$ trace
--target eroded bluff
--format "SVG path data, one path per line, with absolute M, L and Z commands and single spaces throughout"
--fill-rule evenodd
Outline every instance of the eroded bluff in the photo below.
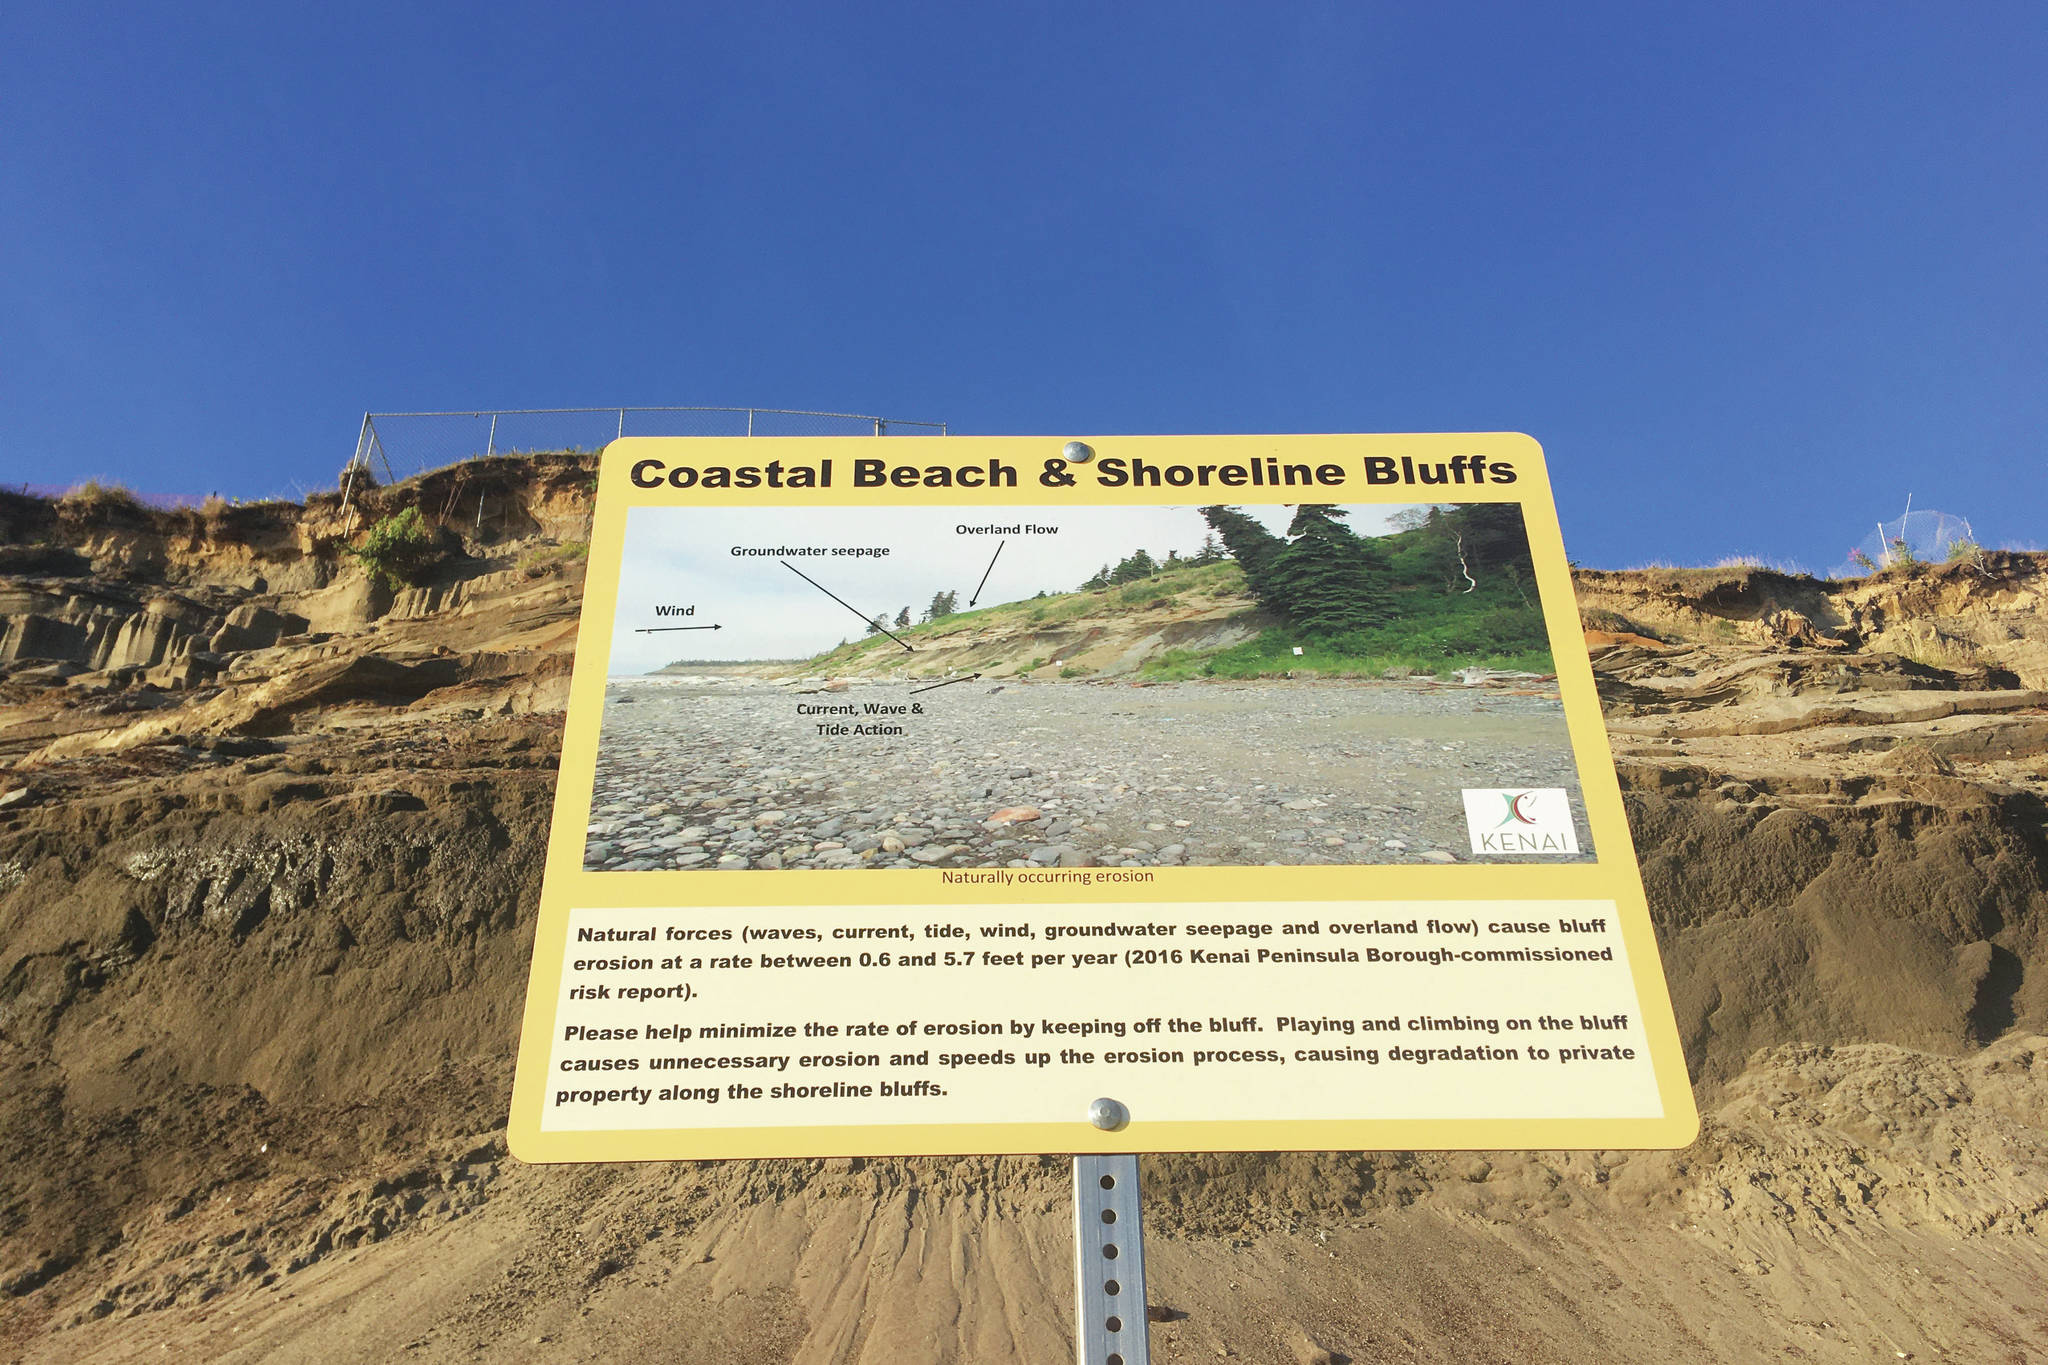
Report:
M 450 538 L 436 578 L 399 593 L 375 587 L 341 552 L 338 502 L 238 510 L 214 524 L 124 509 L 90 518 L 7 503 L 0 581 L 0 1093 L 0 1345 L 21 1360 L 266 1359 L 964 1360 L 1059 1356 L 1069 1328 L 1065 1169 L 1057 1158 L 526 1168 L 501 1143 L 578 601 L 588 465 L 569 458 L 462 467 L 376 494 L 376 510 L 421 506 Z M 1221 1154 L 1147 1161 L 1156 1351 L 1176 1357 L 1584 1360 L 1629 1350 L 1679 1360 L 1752 1358 L 1796 1344 L 1805 1358 L 2025 1358 L 2048 1350 L 2038 1311 L 2048 1176 L 2048 968 L 2041 933 L 2048 892 L 2041 559 L 1997 554 L 1984 564 L 1895 572 L 1855 586 L 1728 572 L 1581 575 L 1611 738 L 1706 1127 L 1686 1153 Z

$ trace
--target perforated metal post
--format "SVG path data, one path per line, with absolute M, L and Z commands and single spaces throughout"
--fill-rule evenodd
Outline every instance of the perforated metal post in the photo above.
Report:
M 1150 1365 L 1137 1156 L 1133 1155 L 1078 1155 L 1073 1162 L 1076 1247 L 1076 1356 L 1078 1365 Z M 1114 1131 L 1128 1122 L 1128 1111 L 1115 1100 L 1096 1100 L 1088 1116 L 1097 1127 Z

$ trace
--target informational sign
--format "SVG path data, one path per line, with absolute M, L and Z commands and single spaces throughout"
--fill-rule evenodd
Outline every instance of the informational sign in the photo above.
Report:
M 1693 1139 L 1697 1118 L 1605 736 L 1540 447 L 1520 434 L 1358 436 L 848 439 L 621 439 L 605 451 L 510 1127 L 513 1152 L 530 1161 L 916 1154 L 1210 1150 L 1677 1147 Z M 1087 1122 L 1096 1099 L 1120 1102 L 1113 1130 Z

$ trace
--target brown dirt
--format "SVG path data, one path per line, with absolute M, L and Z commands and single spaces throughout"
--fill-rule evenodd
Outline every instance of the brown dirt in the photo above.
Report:
M 0 1359 L 31 1361 L 985 1361 L 1066 1358 L 1071 1309 L 1067 1171 L 1059 1158 L 522 1167 L 502 1139 L 581 563 L 532 554 L 580 530 L 581 465 L 556 461 L 522 479 L 502 464 L 379 493 L 387 508 L 412 500 L 462 537 L 437 581 L 383 601 L 334 552 L 337 508 L 238 510 L 232 526 L 112 510 L 96 521 L 0 507 L 0 640 L 113 639 L 161 641 L 163 658 L 113 665 L 14 652 L 1 678 L 0 883 Z M 1619 637 L 1596 657 L 1633 827 L 1706 1125 L 1684 1153 L 1340 1153 L 1147 1159 L 1144 1168 L 1157 1359 L 1444 1361 L 2048 1360 L 2048 948 L 2048 718 L 2042 558 L 1993 555 L 1988 565 L 1895 573 L 1854 586 L 1718 571 L 1581 575 L 1589 626 Z M 328 624 L 266 644 L 222 629 L 242 606 Z M 203 639 L 223 646 L 182 686 L 146 678 Z

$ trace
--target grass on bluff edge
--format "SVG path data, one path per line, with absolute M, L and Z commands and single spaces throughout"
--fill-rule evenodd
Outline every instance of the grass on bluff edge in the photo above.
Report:
M 1132 582 L 1103 589 L 1029 598 L 951 614 L 905 628 L 895 627 L 891 612 L 889 630 L 897 637 L 913 644 L 935 640 L 966 630 L 981 629 L 1022 632 L 1054 628 L 1085 617 L 1114 614 L 1159 605 L 1163 607 L 1203 605 L 1204 600 L 1244 595 L 1243 573 L 1236 564 L 1226 563 L 1175 569 Z M 877 648 L 901 651 L 888 636 L 877 633 L 841 645 L 810 660 L 814 666 L 825 667 L 847 663 Z
M 86 513 L 116 509 L 137 512 L 145 510 L 141 501 L 134 492 L 118 482 L 103 482 L 95 476 L 71 487 L 55 500 L 61 510 L 72 513 Z
M 1503 585 L 1492 591 L 1456 595 L 1427 589 L 1395 590 L 1395 620 L 1372 629 L 1318 637 L 1285 627 L 1268 630 L 1249 642 L 1211 654 L 1175 649 L 1144 665 L 1139 675 L 1148 680 L 1247 679 L 1305 672 L 1327 677 L 1384 677 L 1388 672 L 1448 675 L 1463 667 L 1485 667 L 1547 673 L 1555 670 L 1540 609 Z M 1022 635 L 1085 618 L 1156 608 L 1203 606 L 1207 600 L 1242 597 L 1246 593 L 1241 568 L 1229 562 L 1170 571 L 1110 588 L 1025 599 L 955 614 L 891 632 L 914 645 L 978 629 Z M 901 651 L 886 635 L 874 634 L 841 645 L 809 661 L 820 668 L 848 665 L 875 650 Z M 1070 679 L 1093 671 L 1068 666 L 1059 675 Z

